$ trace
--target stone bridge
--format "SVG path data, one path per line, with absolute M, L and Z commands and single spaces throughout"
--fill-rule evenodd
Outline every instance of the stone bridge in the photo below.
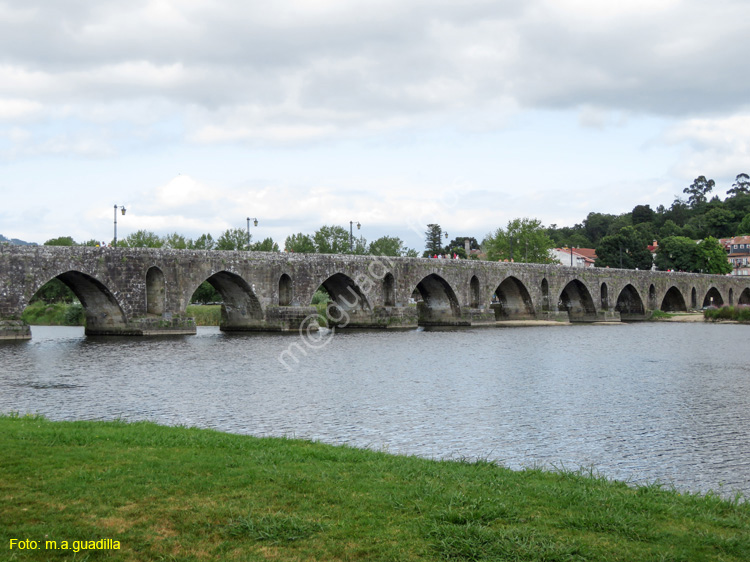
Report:
M 194 292 L 206 280 L 223 296 L 221 329 L 225 331 L 282 331 L 317 329 L 317 309 L 310 304 L 314 293 L 322 285 L 334 301 L 328 308 L 327 322 L 338 327 L 377 328 L 412 328 L 418 326 L 464 326 L 493 325 L 500 320 L 545 319 L 578 322 L 647 320 L 654 310 L 685 311 L 709 305 L 750 304 L 750 278 L 693 274 L 457 260 L 227 251 L 166 250 L 142 248 L 19 246 L 0 245 L 0 339 L 28 339 L 32 334 L 21 318 L 21 313 L 39 288 L 55 277 L 71 288 L 85 309 L 87 335 L 195 334 L 195 321 L 185 311 Z

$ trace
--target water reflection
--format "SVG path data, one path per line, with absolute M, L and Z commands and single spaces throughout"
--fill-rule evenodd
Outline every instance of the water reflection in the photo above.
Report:
M 290 372 L 279 363 L 278 356 L 296 337 L 263 334 L 225 335 L 215 329 L 201 328 L 196 336 L 165 338 L 85 338 L 80 328 L 33 328 L 33 341 L 1 346 L 0 411 L 39 412 L 53 419 L 148 419 L 164 424 L 193 425 L 256 435 L 285 435 L 436 458 L 488 457 L 515 468 L 539 464 L 569 467 L 592 466 L 611 477 L 633 481 L 660 481 L 691 490 L 740 490 L 750 495 L 750 377 L 745 342 L 749 327 L 733 325 L 642 324 L 435 331 L 338 333 L 324 349 L 311 351 Z

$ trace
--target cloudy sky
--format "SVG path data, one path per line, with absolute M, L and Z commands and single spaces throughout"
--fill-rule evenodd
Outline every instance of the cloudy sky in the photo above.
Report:
M 246 216 L 259 218 L 254 238 L 272 237 L 281 244 L 293 232 L 313 233 L 320 225 L 362 222 L 361 234 L 370 241 L 385 234 L 400 236 L 408 246 L 422 250 L 424 225 L 435 221 L 451 234 L 479 237 L 515 217 L 536 217 L 546 224 L 573 225 L 592 211 L 622 213 L 638 204 L 669 205 L 698 174 L 713 178 L 722 197 L 738 173 L 750 171 L 750 32 L 750 4 L 745 0 L 363 0 L 104 0 L 0 0 L 0 234 L 41 243 L 54 236 L 111 241 L 114 204 L 126 205 L 129 213 L 118 220 L 119 238 L 138 229 L 198 235 L 246 225 Z

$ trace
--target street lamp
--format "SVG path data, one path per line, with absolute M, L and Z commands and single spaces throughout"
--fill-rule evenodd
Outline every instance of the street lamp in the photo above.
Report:
M 353 227 L 354 221 L 350 221 L 350 252 L 353 252 Z M 361 226 L 361 224 L 358 220 L 356 224 L 358 230 L 360 230 Z
M 256 218 L 250 219 L 252 218 L 247 217 L 247 241 L 248 251 L 250 247 L 250 221 L 253 220 L 254 226 L 257 227 L 258 225 L 258 219 Z
M 114 204 L 114 237 L 113 246 L 115 246 L 116 248 L 117 242 L 117 215 L 118 205 Z M 123 216 L 126 214 L 126 210 L 125 206 L 119 206 L 119 207 Z
M 571 267 L 573 267 L 573 250 L 574 248 L 571 244 L 570 251 L 570 255 Z

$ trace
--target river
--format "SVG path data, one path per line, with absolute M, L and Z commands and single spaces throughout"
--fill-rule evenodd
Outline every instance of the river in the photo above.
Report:
M 440 459 L 487 458 L 513 468 L 532 466 L 592 469 L 608 477 L 635 483 L 664 483 L 685 491 L 750 494 L 750 325 L 644 323 L 608 325 L 575 325 L 392 332 L 364 331 L 321 333 L 321 346 L 305 346 L 299 335 L 258 334 L 226 335 L 215 328 L 199 328 L 197 336 L 154 338 L 85 338 L 82 328 L 32 327 L 32 341 L 0 344 L 0 412 L 38 413 L 54 420 L 150 420 L 161 424 L 195 426 L 258 436 L 288 436 Z M 286 358 L 287 368 L 278 357 L 291 348 L 299 362 Z

